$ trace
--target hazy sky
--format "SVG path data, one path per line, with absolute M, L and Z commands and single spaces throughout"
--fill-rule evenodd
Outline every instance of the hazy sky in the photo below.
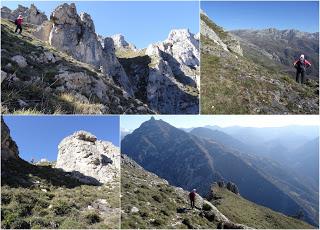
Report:
M 227 30 L 242 29 L 262 29 L 266 28 L 289 29 L 296 29 L 308 32 L 319 32 L 319 3 L 316 1 L 245 1 L 241 2 L 237 1 L 212 1 L 208 2 L 201 2 L 201 7 L 215 23 Z
M 318 116 L 314 115 L 303 116 L 297 115 L 286 116 L 280 115 L 259 115 L 255 116 L 249 115 L 156 115 L 154 119 L 161 119 L 167 122 L 176 127 L 180 128 L 184 128 L 199 127 L 209 125 L 217 125 L 221 127 L 235 126 L 254 127 L 278 127 L 292 125 L 320 125 L 320 120 Z M 137 128 L 145 121 L 149 120 L 151 117 L 151 115 L 131 115 L 129 116 L 121 116 L 120 123 L 121 128 L 129 130 L 133 130 Z
M 15 10 L 19 4 L 29 7 L 31 3 L 35 3 L 39 10 L 44 12 L 49 16 L 54 9 L 59 5 L 65 2 L 76 2 L 77 13 L 86 12 L 91 15 L 95 24 L 96 32 L 104 36 L 109 36 L 120 33 L 124 35 L 128 42 L 135 44 L 139 48 L 146 48 L 150 43 L 165 40 L 168 36 L 171 29 L 187 28 L 194 33 L 199 33 L 199 2 L 193 1 L 184 2 L 170 1 L 155 2 L 113 1 L 54 1 L 6 1 L 1 4 Z
M 119 116 L 4 116 L 4 119 L 11 132 L 11 136 L 18 146 L 19 147 L 20 157 L 28 161 L 30 161 L 33 157 L 37 160 L 44 158 L 51 160 L 57 160 L 58 145 L 63 138 L 72 134 L 76 131 L 83 130 L 87 131 L 95 135 L 98 139 L 102 140 L 111 141 L 114 145 L 119 146 Z

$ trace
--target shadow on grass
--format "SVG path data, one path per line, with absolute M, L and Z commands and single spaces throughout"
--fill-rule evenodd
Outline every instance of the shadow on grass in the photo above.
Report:
M 94 185 L 98 186 L 102 184 L 99 181 L 92 177 L 86 176 L 81 173 L 77 171 L 70 172 L 66 172 L 60 169 L 53 168 L 50 166 L 39 166 L 33 165 L 21 159 L 9 159 L 1 162 L 1 186 L 7 185 L 11 187 L 19 187 L 30 188 L 34 186 L 41 181 L 53 186 L 60 187 L 73 188 L 77 187 L 81 185 Z M 81 182 L 73 177 L 74 174 L 81 178 Z

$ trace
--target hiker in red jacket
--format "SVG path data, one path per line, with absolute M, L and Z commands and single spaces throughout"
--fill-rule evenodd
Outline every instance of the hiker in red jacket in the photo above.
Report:
M 303 84 L 304 82 L 304 80 L 306 69 L 307 68 L 311 66 L 311 63 L 305 59 L 304 55 L 302 53 L 300 57 L 300 58 L 294 62 L 294 66 L 296 69 L 296 82 Z M 299 77 L 301 74 L 301 81 L 299 81 Z
M 191 208 L 193 209 L 195 206 L 195 201 L 196 193 L 196 189 L 193 189 L 189 194 L 190 204 L 191 202 Z
M 19 28 L 19 34 L 23 33 L 22 32 L 22 25 L 23 19 L 22 15 L 19 15 L 17 19 L 15 21 L 16 27 L 15 32 L 16 34 Z

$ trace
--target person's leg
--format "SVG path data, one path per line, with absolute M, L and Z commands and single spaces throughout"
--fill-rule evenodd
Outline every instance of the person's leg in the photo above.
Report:
M 299 71 L 297 69 L 296 74 L 296 82 L 299 83 Z
M 18 30 L 18 25 L 16 25 L 15 34 Z
M 301 74 L 301 84 L 304 84 L 305 71 L 302 71 Z
M 22 26 L 20 24 L 19 29 L 20 31 L 19 34 L 23 33 L 22 32 Z

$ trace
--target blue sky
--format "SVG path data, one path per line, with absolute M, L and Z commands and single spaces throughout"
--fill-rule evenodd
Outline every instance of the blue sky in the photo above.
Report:
M 151 43 L 164 40 L 166 39 L 171 29 L 187 28 L 194 33 L 199 33 L 199 17 L 198 15 L 199 3 L 195 1 L 181 2 L 174 1 L 150 2 L 140 1 L 142 2 L 114 1 L 109 2 L 107 1 L 75 1 L 78 13 L 83 12 L 90 14 L 94 21 L 97 33 L 106 36 L 110 36 L 119 33 L 123 34 L 128 42 L 135 44 L 139 48 L 145 48 Z M 2 4 L 12 9 L 16 9 L 18 4 L 24 5 L 29 7 L 32 2 L 41 10 L 49 16 L 54 9 L 64 2 L 48 1 L 44 2 L 38 1 L 23 1 L 19 2 L 15 1 L 2 2 Z
M 199 127 L 209 125 L 217 125 L 221 127 L 237 126 L 250 127 L 280 127 L 292 125 L 302 125 L 311 126 L 320 125 L 320 121 L 319 117 L 315 115 L 310 115 L 306 120 L 306 116 L 294 115 L 282 116 L 284 115 L 261 115 L 257 116 L 247 115 L 156 115 L 154 119 L 161 119 L 165 121 L 178 128 L 184 128 Z M 130 130 L 131 131 L 137 128 L 144 122 L 148 120 L 153 116 L 150 115 L 132 115 L 128 116 L 121 116 L 120 121 L 120 125 L 122 129 Z
M 58 145 L 62 139 L 78 130 L 84 130 L 90 132 L 96 136 L 101 140 L 111 141 L 114 145 L 119 146 L 119 116 L 4 116 L 4 119 L 11 132 L 11 136 L 18 146 L 20 153 L 20 157 L 30 162 L 33 156 L 37 160 L 44 158 L 51 160 L 57 160 Z
M 316 1 L 247 1 L 241 2 L 235 1 L 225 2 L 221 1 L 213 2 L 205 1 L 207 2 L 201 2 L 201 7 L 215 23 L 227 30 L 242 29 L 262 29 L 266 28 L 289 29 L 296 29 L 308 32 L 319 32 L 319 3 Z

